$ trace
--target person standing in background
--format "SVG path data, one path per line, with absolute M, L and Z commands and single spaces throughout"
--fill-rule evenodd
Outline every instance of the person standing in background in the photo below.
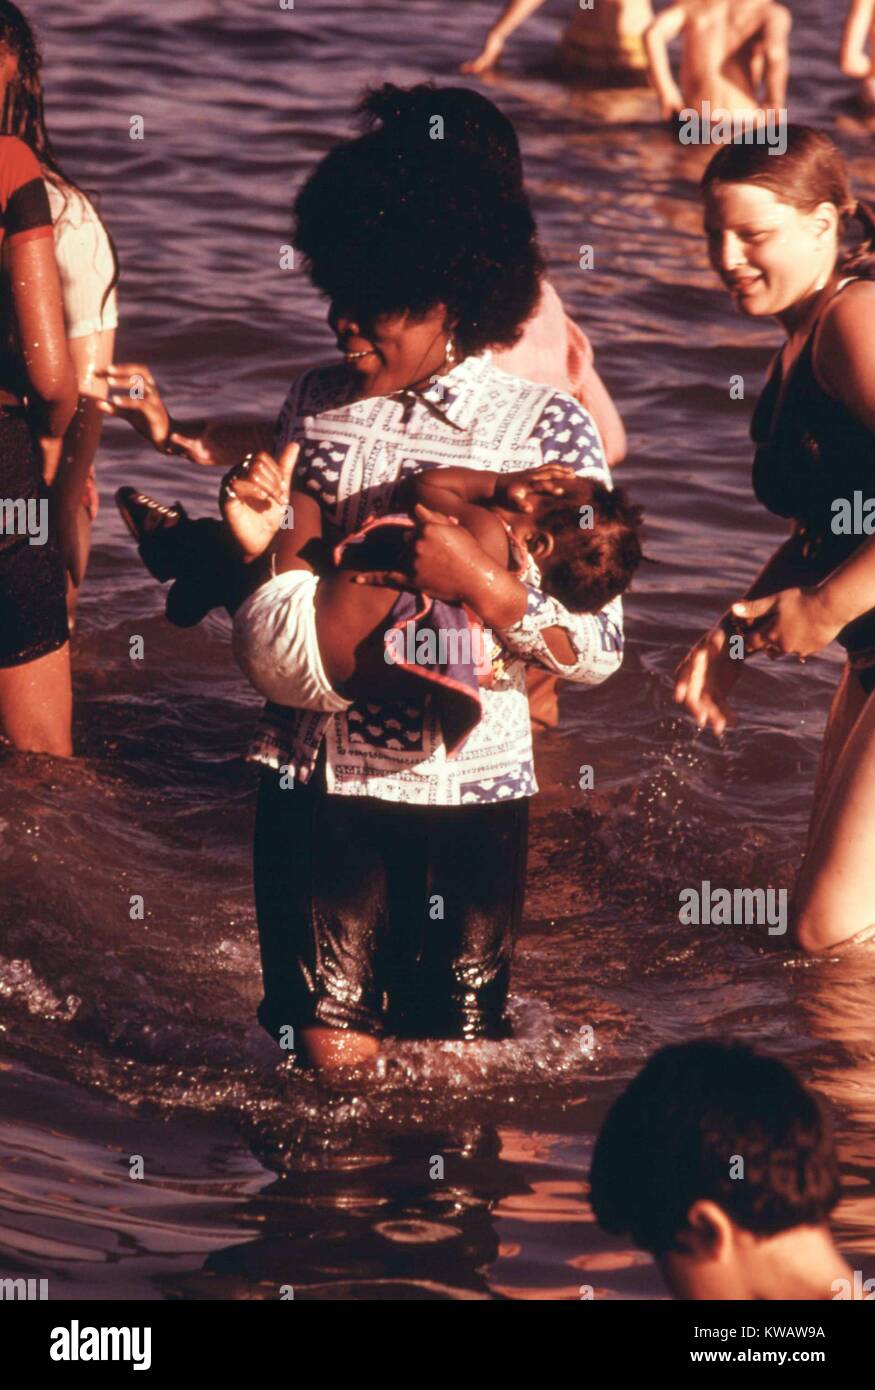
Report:
M 565 71 L 600 86 L 647 85 L 647 61 L 643 40 L 644 34 L 653 17 L 650 0 L 593 0 L 589 7 L 578 6 L 560 42 L 559 63 Z M 482 53 L 462 66 L 463 73 L 477 74 L 487 71 L 496 65 L 511 34 L 532 14 L 543 5 L 544 0 L 510 0 L 487 36 Z
M 875 45 L 875 0 L 852 0 L 843 31 L 840 55 L 841 70 L 846 76 L 860 79 L 859 95 L 864 105 L 870 109 L 875 109 L 875 76 L 872 59 L 867 50 L 872 50 Z
M 41 445 L 49 453 L 63 437 L 75 409 L 76 385 L 65 341 L 59 278 L 53 250 L 51 215 L 38 161 L 22 140 L 0 135 L 0 244 L 9 273 L 3 275 L 0 314 L 0 459 L 0 730 L 17 750 L 71 755 L 72 696 L 63 564 L 58 544 L 58 527 L 78 503 L 83 480 L 63 462 L 50 491 L 43 480 Z
M 784 108 L 789 72 L 789 36 L 793 18 L 786 6 L 765 0 L 681 0 L 662 11 L 649 27 L 644 38 L 651 80 L 659 101 L 661 118 L 670 121 L 684 109 L 701 110 L 704 103 L 733 115 L 749 115 L 762 109 L 777 110 Z M 674 79 L 667 46 L 680 37 L 682 45 L 679 83 Z
M 0 99 L 3 113 L 1 133 L 17 136 L 27 144 L 39 160 L 51 210 L 55 251 L 60 277 L 67 344 L 79 385 L 79 405 L 64 437 L 44 447 L 44 474 L 47 485 L 55 483 L 63 459 L 67 476 L 85 479 L 77 505 L 63 509 L 59 517 L 59 539 L 67 576 L 67 603 L 71 624 L 88 561 L 93 521 L 97 515 L 98 501 L 94 464 L 103 422 L 94 400 L 85 391 L 98 395 L 103 391 L 93 373 L 112 363 L 118 322 L 116 290 L 118 267 L 114 244 L 93 204 L 59 164 L 46 130 L 42 77 L 42 58 L 33 29 L 20 9 L 8 0 L 0 0 Z

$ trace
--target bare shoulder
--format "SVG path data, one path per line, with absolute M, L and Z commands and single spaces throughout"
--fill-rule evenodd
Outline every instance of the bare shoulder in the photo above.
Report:
M 870 382 L 875 387 L 875 343 L 872 332 L 872 324 L 875 317 L 875 283 L 861 280 L 850 285 L 834 299 L 823 313 L 814 344 L 814 366 L 817 377 L 837 398 L 846 399 L 849 390 L 853 392 L 860 383 L 866 383 L 867 394 Z
M 773 38 L 785 37 L 790 33 L 793 23 L 793 17 L 791 11 L 785 4 L 773 3 L 768 6 L 764 22 L 765 31 L 768 37 Z
M 833 299 L 824 311 L 818 336 L 821 348 L 838 347 L 843 340 L 851 340 L 863 336 L 872 339 L 872 325 L 875 318 L 875 282 L 861 279 L 849 285 Z
M 661 11 L 653 18 L 645 31 L 647 35 L 658 36 L 669 41 L 679 35 L 693 15 L 698 0 L 678 0 Z

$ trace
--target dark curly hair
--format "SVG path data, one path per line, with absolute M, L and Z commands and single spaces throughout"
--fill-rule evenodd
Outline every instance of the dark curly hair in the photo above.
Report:
M 294 244 L 302 253 L 314 284 L 337 306 L 368 324 L 381 314 L 407 312 L 416 318 L 443 303 L 462 351 L 469 353 L 513 344 L 537 305 L 543 268 L 532 211 L 523 187 L 519 149 L 511 123 L 485 98 L 464 88 L 438 88 L 426 83 L 405 90 L 388 84 L 366 95 L 359 107 L 366 133 L 332 148 L 305 183 L 294 202 Z
M 558 599 L 571 613 L 597 612 L 612 599 L 626 591 L 642 559 L 642 550 L 638 533 L 644 519 L 641 508 L 631 504 L 624 490 L 619 487 L 612 490 L 596 480 L 581 478 L 566 486 L 563 494 L 543 498 L 537 512 L 537 524 L 553 537 L 554 549 L 541 566 L 544 591 Z M 581 511 L 584 505 L 592 507 L 592 526 Z
M 824 1224 L 840 1196 L 840 1178 L 830 1127 L 820 1102 L 781 1061 L 757 1053 L 741 1044 L 698 1041 L 665 1048 L 655 1054 L 614 1104 L 605 1121 L 595 1147 L 590 1175 L 592 1208 L 601 1227 L 613 1233 L 630 1233 L 640 1247 L 658 1256 L 678 1246 L 691 1204 L 704 1198 L 717 1203 L 738 1226 L 762 1238 L 799 1226 Z M 744 1180 L 730 1177 L 730 1164 L 736 1154 L 744 1159 Z

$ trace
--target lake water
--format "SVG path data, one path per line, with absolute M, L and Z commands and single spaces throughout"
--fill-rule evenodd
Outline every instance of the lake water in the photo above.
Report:
M 75 644 L 77 761 L 4 756 L 0 792 L 0 1161 L 0 1270 L 49 1278 L 52 1298 L 275 1298 L 290 1283 L 297 1298 L 564 1299 L 589 1283 L 603 1299 L 666 1297 L 651 1260 L 598 1232 L 587 1203 L 586 1174 L 594 1136 L 609 1103 L 656 1046 L 722 1033 L 755 1042 L 794 1064 L 833 1101 L 846 1186 L 835 1229 L 854 1268 L 875 1271 L 875 1052 L 871 1023 L 875 964 L 810 962 L 766 949 L 764 929 L 680 926 L 677 895 L 688 885 L 791 887 L 803 841 L 820 735 L 839 659 L 754 665 L 738 693 L 740 727 L 722 748 L 674 710 L 669 675 L 689 644 L 751 577 L 781 532 L 751 497 L 748 421 L 778 330 L 737 317 L 707 267 L 695 187 L 701 160 L 659 130 L 648 92 L 587 93 L 565 86 L 550 69 L 562 6 L 536 15 L 510 45 L 504 69 L 482 87 L 517 123 L 553 282 L 588 332 L 630 432 L 622 481 L 647 508 L 649 565 L 627 601 L 628 654 L 622 672 L 603 688 L 564 692 L 561 727 L 540 743 L 527 914 L 514 975 L 515 1040 L 504 1044 L 388 1046 L 381 1075 L 357 1090 L 329 1088 L 291 1069 L 253 1022 L 260 987 L 249 861 L 256 775 L 241 759 L 258 707 L 230 661 L 224 618 L 182 635 L 163 621 L 163 593 L 143 572 L 110 499 L 122 482 L 203 511 L 215 508 L 216 476 L 147 451 L 124 425 L 108 426 L 98 466 L 104 501 Z M 99 193 L 122 263 L 119 359 L 148 361 L 177 413 L 274 417 L 295 372 L 333 348 L 322 305 L 301 274 L 279 269 L 293 191 L 316 159 L 350 129 L 350 107 L 367 82 L 454 81 L 455 63 L 476 52 L 496 5 L 475 0 L 299 4 L 287 13 L 269 0 L 184 0 L 139 6 L 116 0 L 29 3 L 45 39 L 49 125 L 74 177 Z M 862 194 L 875 188 L 872 138 L 840 104 L 848 88 L 837 72 L 838 14 L 815 0 L 797 0 L 791 112 L 838 135 Z M 730 400 L 729 377 L 742 373 L 746 399 Z M 578 789 L 581 765 L 594 766 L 595 790 Z M 579 270 L 580 245 L 594 246 L 595 269 Z M 129 660 L 131 635 L 144 637 L 145 660 Z M 145 898 L 145 920 L 129 920 L 133 893 Z M 129 139 L 131 116 L 144 117 L 145 140 Z M 146 1181 L 131 1180 L 131 1156 L 142 1157 Z M 444 1181 L 429 1177 L 435 1155 L 444 1158 Z

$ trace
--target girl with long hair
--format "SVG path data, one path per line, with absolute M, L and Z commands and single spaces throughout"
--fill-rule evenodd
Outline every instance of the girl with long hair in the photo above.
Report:
M 56 257 L 60 272 L 67 342 L 80 388 L 79 405 L 65 437 L 44 448 L 45 482 L 56 486 L 63 503 L 58 515 L 59 539 L 67 572 L 68 604 L 71 620 L 88 561 L 92 524 L 98 504 L 94 465 L 103 421 L 90 394 L 100 396 L 102 388 L 94 373 L 112 363 L 118 319 L 116 296 L 118 265 L 114 244 L 95 206 L 59 162 L 46 128 L 42 74 L 42 57 L 33 29 L 19 7 L 8 0 L 0 0 L 0 96 L 2 100 L 2 133 L 16 136 L 29 146 L 39 161 L 51 209 Z
M 71 752 L 71 686 L 64 572 L 56 533 L 63 471 L 50 492 L 42 477 L 41 441 L 50 450 L 63 438 L 76 404 L 75 381 L 65 342 L 59 275 L 54 257 L 51 212 L 36 156 L 19 139 L 0 135 L 0 243 L 9 274 L 3 277 L 0 304 L 0 730 L 16 748 L 65 756 Z

